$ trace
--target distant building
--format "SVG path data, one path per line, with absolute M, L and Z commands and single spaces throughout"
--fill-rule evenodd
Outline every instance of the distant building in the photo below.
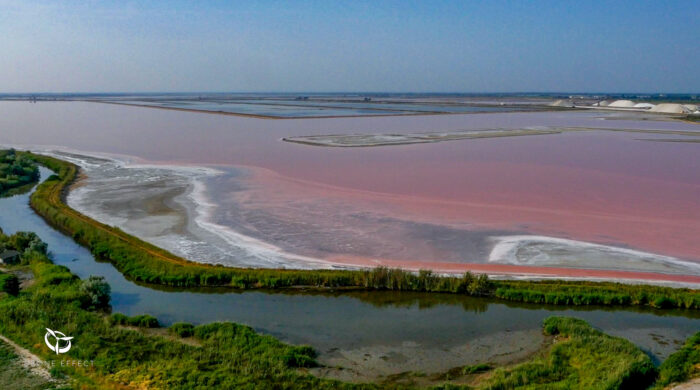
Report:
M 20 260 L 20 253 L 16 251 L 12 250 L 7 250 L 1 253 L 0 254 L 0 264 L 15 264 L 19 262 Z

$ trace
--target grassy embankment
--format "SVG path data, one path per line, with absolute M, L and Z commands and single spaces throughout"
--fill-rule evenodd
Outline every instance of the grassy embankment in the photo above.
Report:
M 645 389 L 654 382 L 657 372 L 650 359 L 646 354 L 627 340 L 607 335 L 593 328 L 585 322 L 579 319 L 563 317 L 550 317 L 544 321 L 544 334 L 557 336 L 557 342 L 543 355 L 511 368 L 497 369 L 485 382 L 483 388 L 492 389 L 534 388 L 560 389 Z
M 181 323 L 171 326 L 167 332 L 157 333 L 158 320 L 150 316 L 128 317 L 118 314 L 109 315 L 109 299 L 95 299 L 95 295 L 107 298 L 109 289 L 85 288 L 92 284 L 91 279 L 81 280 L 65 267 L 54 265 L 43 251 L 26 246 L 15 248 L 23 253 L 22 264 L 13 268 L 29 267 L 34 276 L 34 282 L 16 295 L 0 295 L 0 333 L 46 361 L 88 361 L 87 365 L 55 365 L 50 371 L 54 377 L 66 379 L 73 388 L 121 389 L 127 388 L 182 389 L 244 388 L 257 389 L 298 389 L 361 389 L 408 388 L 412 386 L 393 383 L 367 384 L 353 384 L 317 378 L 307 373 L 306 368 L 316 365 L 315 352 L 309 347 L 287 345 L 270 336 L 257 335 L 251 328 L 231 323 L 216 323 L 197 326 Z M 601 389 L 644 388 L 652 383 L 657 374 L 648 356 L 624 339 L 609 336 L 593 329 L 583 321 L 569 318 L 551 317 L 544 322 L 544 333 L 556 337 L 552 346 L 530 360 L 514 366 L 493 369 L 489 366 L 465 367 L 462 373 L 477 389 L 546 388 Z M 71 351 L 58 357 L 43 344 L 45 328 L 57 329 L 74 338 Z M 448 379 L 436 388 L 465 388 Z M 5 355 L 0 354 L 0 375 L 4 364 L 14 358 L 11 353 Z M 0 234 L 0 241 L 12 242 Z
M 682 348 L 667 358 L 660 367 L 658 379 L 654 387 L 656 390 L 672 384 L 687 381 L 693 378 L 700 377 L 700 331 L 687 340 Z
M 29 158 L 12 150 L 4 150 L 0 151 L 0 196 L 8 196 L 21 193 L 31 188 L 37 181 L 39 177 L 39 171 L 37 165 Z
M 668 308 L 700 309 L 700 291 L 695 290 L 620 284 L 561 281 L 539 282 L 491 281 L 485 276 L 475 276 L 469 273 L 459 277 L 439 277 L 427 270 L 416 274 L 400 270 L 381 268 L 359 271 L 337 270 L 290 270 L 233 268 L 191 262 L 125 233 L 119 229 L 98 222 L 68 207 L 62 200 L 68 186 L 75 180 L 78 170 L 74 164 L 46 156 L 26 154 L 31 158 L 57 173 L 40 185 L 30 199 L 32 208 L 53 226 L 89 248 L 96 257 L 109 261 L 125 276 L 135 281 L 176 287 L 225 286 L 242 289 L 259 288 L 287 288 L 294 287 L 410 291 L 457 293 L 478 296 L 490 296 L 511 301 L 568 305 L 637 305 Z

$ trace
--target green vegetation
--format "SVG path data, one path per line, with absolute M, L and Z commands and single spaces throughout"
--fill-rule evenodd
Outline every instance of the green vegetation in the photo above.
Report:
M 659 378 L 654 388 L 661 388 L 674 383 L 683 382 L 693 378 L 700 377 L 700 331 L 693 336 L 689 338 L 680 350 L 668 357 L 661 366 L 659 372 Z
M 695 290 L 644 285 L 636 285 L 616 283 L 584 282 L 571 282 L 556 280 L 558 281 L 541 281 L 536 283 L 524 281 L 494 282 L 495 290 L 491 293 L 494 297 L 512 301 L 542 304 L 573 305 L 632 305 L 649 306 L 657 308 L 665 308 L 700 309 L 700 292 Z
M 0 299 L 0 332 L 45 360 L 56 359 L 56 355 L 45 347 L 43 341 L 45 328 L 58 329 L 74 338 L 73 348 L 60 358 L 95 362 L 86 366 L 55 366 L 54 371 L 57 376 L 66 375 L 72 379 L 75 388 L 156 388 L 165 389 L 252 388 L 349 388 L 353 386 L 317 378 L 296 369 L 313 366 L 315 354 L 311 348 L 285 345 L 272 337 L 256 334 L 251 328 L 231 323 L 215 323 L 190 328 L 200 346 L 190 345 L 158 336 L 150 336 L 140 331 L 113 326 L 114 322 L 145 327 L 150 327 L 159 322 L 151 316 L 128 317 L 120 315 L 107 316 L 93 307 L 91 295 L 83 288 L 83 282 L 64 267 L 55 265 L 43 254 L 35 252 L 22 260 L 34 273 L 35 283 L 23 290 L 15 297 L 7 295 Z
M 594 329 L 584 321 L 578 319 L 562 317 L 549 317 L 544 324 L 544 334 L 557 336 L 557 341 L 553 347 L 542 356 L 514 367 L 497 369 L 486 381 L 483 388 L 492 390 L 517 388 L 534 389 L 538 388 L 557 389 L 645 389 L 654 382 L 656 371 L 649 357 L 627 340 L 606 335 Z
M 23 254 L 29 255 L 33 253 L 47 254 L 47 246 L 34 232 L 18 232 L 10 236 L 3 235 L 0 229 L 0 250 L 8 249 L 15 250 Z
M 525 281 L 491 281 L 485 276 L 477 276 L 467 273 L 460 277 L 440 277 L 429 271 L 422 271 L 417 274 L 396 269 L 379 268 L 360 271 L 334 270 L 294 270 L 234 268 L 210 265 L 188 261 L 121 231 L 120 229 L 102 224 L 69 208 L 61 199 L 67 187 L 76 177 L 78 168 L 71 163 L 45 156 L 26 155 L 57 173 L 40 185 L 30 199 L 35 211 L 51 224 L 91 250 L 96 257 L 111 262 L 119 271 L 132 280 L 146 283 L 180 287 L 223 286 L 242 289 L 261 288 L 306 288 L 413 291 L 455 293 L 477 296 L 491 296 L 510 301 L 567 305 L 637 305 L 666 308 L 700 309 L 700 292 L 695 290 L 625 284 L 560 281 L 539 282 Z
M 120 389 L 127 388 L 184 389 L 237 388 L 266 389 L 270 388 L 357 389 L 410 388 L 411 384 L 384 383 L 376 384 L 352 384 L 318 378 L 308 374 L 307 368 L 317 366 L 315 350 L 307 346 L 289 346 L 272 337 L 257 334 L 249 327 L 231 323 L 215 323 L 197 326 L 184 323 L 173 324 L 168 331 L 171 337 L 145 330 L 161 326 L 157 319 L 148 315 L 130 317 L 120 314 L 106 315 L 109 308 L 93 304 L 94 289 L 84 287 L 104 284 L 100 278 L 81 280 L 64 267 L 52 264 L 45 253 L 34 250 L 24 250 L 20 267 L 28 267 L 34 275 L 34 282 L 14 296 L 8 295 L 0 296 L 0 332 L 48 362 L 57 357 L 43 345 L 44 328 L 58 329 L 74 338 L 73 347 L 62 359 L 89 361 L 88 365 L 55 366 L 51 373 L 57 377 L 68 377 L 74 388 Z M 555 338 L 554 344 L 529 361 L 514 366 L 494 369 L 488 364 L 463 367 L 459 374 L 475 379 L 474 385 L 480 389 L 570 389 L 607 389 L 644 388 L 653 383 L 656 372 L 648 356 L 625 340 L 603 334 L 581 320 L 559 317 L 545 319 L 544 333 Z M 675 372 L 691 372 L 698 358 L 697 347 L 700 336 L 696 335 L 673 360 L 662 365 L 662 378 L 680 378 Z M 0 349 L 0 381 L 4 372 L 2 368 L 5 361 L 15 358 Z M 0 233 L 0 242 L 27 242 L 16 237 L 6 237 Z M 463 388 L 444 379 L 440 388 Z M 101 286 L 98 291 L 109 291 Z
M 88 279 L 83 281 L 80 287 L 80 291 L 85 294 L 90 298 L 90 302 L 91 308 L 98 309 L 108 308 L 110 300 L 111 288 L 102 276 L 90 276 Z
M 477 374 L 478 373 L 486 372 L 492 369 L 491 365 L 484 363 L 480 364 L 473 365 L 462 367 L 462 374 L 465 375 Z
M 179 322 L 181 323 L 175 323 L 169 327 L 169 331 L 173 334 L 183 338 L 190 337 L 194 335 L 194 327 L 192 324 Z
M 108 319 L 109 324 L 118 325 L 132 326 L 146 328 L 159 328 L 160 324 L 158 320 L 154 317 L 149 315 L 141 315 L 129 317 L 120 313 L 116 313 L 111 315 Z
M 25 190 L 31 185 L 37 182 L 39 178 L 39 171 L 37 166 L 32 159 L 23 154 L 16 153 L 14 149 L 0 151 L 0 195 L 6 196 L 21 192 Z
M 11 295 L 17 295 L 19 291 L 19 282 L 18 278 L 14 275 L 6 273 L 0 272 L 0 291 L 4 292 Z

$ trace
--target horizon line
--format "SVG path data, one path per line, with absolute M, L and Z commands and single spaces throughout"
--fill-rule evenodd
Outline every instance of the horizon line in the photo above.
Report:
M 700 92 L 674 92 L 656 91 L 652 92 L 646 91 L 595 91 L 591 92 L 577 91 L 488 91 L 469 92 L 463 91 L 212 91 L 207 91 L 203 90 L 201 91 L 59 91 L 37 91 L 15 92 L 0 92 L 0 96 L 37 94 L 46 95 L 99 95 L 132 94 L 459 94 L 482 95 L 513 94 L 569 94 L 592 95 L 596 94 L 611 95 L 700 95 Z

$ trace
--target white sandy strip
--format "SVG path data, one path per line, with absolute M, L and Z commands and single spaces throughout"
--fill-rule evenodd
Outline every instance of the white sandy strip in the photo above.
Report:
M 206 196 L 206 187 L 200 180 L 194 179 L 192 190 L 189 195 L 196 206 L 194 222 L 200 227 L 221 238 L 234 247 L 244 249 L 248 255 L 256 258 L 263 264 L 272 265 L 278 267 L 288 267 L 290 261 L 295 262 L 295 268 L 333 268 L 328 263 L 322 260 L 306 256 L 297 255 L 287 252 L 276 246 L 248 236 L 238 233 L 234 229 L 212 222 L 212 216 L 216 209 L 216 205 Z
M 69 161 L 88 170 L 92 168 L 99 168 L 99 164 L 92 163 L 82 156 L 104 159 L 122 168 L 131 169 L 157 169 L 170 171 L 189 180 L 191 186 L 187 195 L 194 205 L 194 209 L 191 218 L 198 227 L 222 239 L 233 248 L 244 253 L 243 257 L 254 258 L 254 267 L 288 268 L 303 269 L 336 268 L 332 265 L 320 259 L 288 253 L 276 246 L 246 235 L 241 234 L 229 227 L 214 223 L 213 218 L 217 205 L 209 199 L 203 179 L 223 174 L 223 172 L 214 168 L 201 166 L 147 164 L 142 162 L 133 163 L 134 159 L 124 156 L 117 157 L 77 151 L 71 151 L 69 156 L 60 151 L 42 151 L 40 153 Z M 82 192 L 88 191 L 87 186 L 71 191 L 71 195 L 77 198 L 86 195 Z M 82 213 L 94 217 L 90 211 L 80 209 Z
M 602 259 L 616 258 L 630 266 L 643 263 L 652 264 L 671 269 L 683 269 L 694 274 L 700 274 L 700 263 L 681 260 L 673 257 L 630 249 L 567 239 L 544 236 L 528 235 L 515 235 L 511 236 L 497 236 L 491 238 L 497 242 L 489 254 L 488 262 L 522 265 L 561 265 L 563 259 L 555 255 L 550 256 L 547 252 L 568 251 L 574 256 L 581 256 L 598 257 Z M 529 255 L 521 256 L 520 250 L 536 247 Z M 584 266 L 586 261 L 582 259 L 581 263 L 572 265 Z M 614 267 L 622 264 L 609 264 Z
M 54 379 L 46 368 L 43 360 L 26 349 L 20 346 L 4 336 L 0 335 L 0 340 L 1 340 L 11 346 L 20 359 L 20 364 L 34 374 L 43 378 L 49 381 L 56 381 Z

